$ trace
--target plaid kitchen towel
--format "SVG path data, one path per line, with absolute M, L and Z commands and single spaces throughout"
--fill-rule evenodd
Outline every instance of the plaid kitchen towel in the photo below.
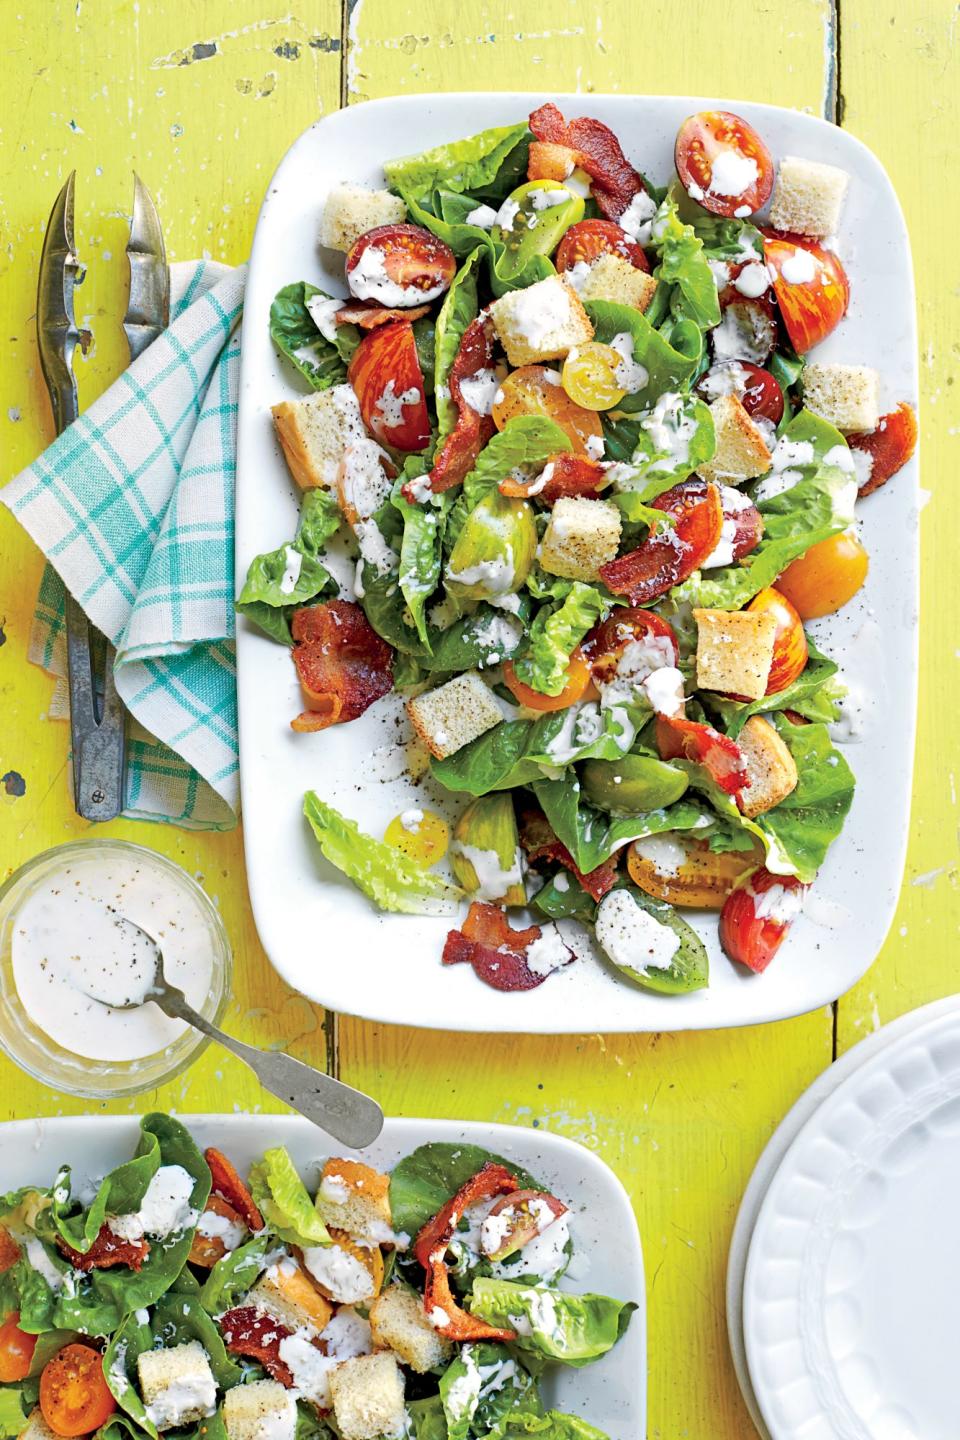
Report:
M 233 514 L 241 315 L 246 269 L 203 261 L 171 266 L 171 325 L 73 425 L 0 492 L 0 497 L 49 559 L 37 604 L 29 657 L 59 677 L 50 714 L 65 717 L 69 714 L 65 681 L 64 585 L 116 648 L 116 687 L 129 711 L 125 815 L 196 828 L 226 829 L 235 823 L 239 807 L 238 748 L 234 637 Z

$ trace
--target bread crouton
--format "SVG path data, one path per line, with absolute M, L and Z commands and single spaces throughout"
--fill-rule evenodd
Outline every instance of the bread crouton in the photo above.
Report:
M 860 365 L 809 363 L 805 368 L 803 375 L 803 400 L 807 408 L 844 432 L 866 432 L 874 430 L 879 422 L 879 374 L 874 368 Z
M 699 466 L 697 472 L 702 479 L 715 482 L 723 482 L 736 485 L 766 473 L 770 469 L 771 452 L 762 432 L 748 414 L 738 396 L 732 394 L 718 396 L 709 407 L 714 423 L 716 439 L 716 450 L 711 460 Z
M 525 288 L 509 291 L 491 304 L 490 311 L 497 334 L 505 350 L 511 366 L 517 367 L 565 357 L 572 348 L 591 339 L 594 333 L 593 327 L 575 290 L 560 275 L 554 275 Z
M 407 217 L 406 205 L 402 199 L 385 190 L 373 189 L 354 183 L 340 183 L 330 188 L 322 213 L 318 240 L 322 246 L 346 253 L 361 235 L 376 226 L 404 222 Z
M 740 805 L 743 814 L 751 819 L 773 808 L 796 788 L 798 781 L 797 766 L 789 749 L 773 725 L 761 716 L 753 716 L 746 722 L 736 741 L 745 759 L 750 784 L 743 794 Z
M 623 256 L 606 251 L 591 263 L 586 263 L 581 274 L 576 266 L 567 275 L 583 301 L 604 300 L 625 304 L 645 313 L 652 301 L 658 283 L 651 274 L 639 269 Z
M 346 1360 L 334 1369 L 330 1377 L 330 1388 L 338 1431 L 343 1440 L 378 1440 L 382 1436 L 402 1433 L 405 1419 L 404 1378 L 394 1355 L 388 1352 L 378 1353 Z
M 324 1165 L 316 1198 L 316 1209 L 327 1226 L 336 1228 L 357 1237 L 378 1243 L 388 1243 L 394 1239 L 389 1194 L 390 1180 L 388 1176 L 363 1163 L 344 1158 L 330 1158 Z
M 421 1297 L 405 1285 L 393 1283 L 379 1296 L 371 1307 L 369 1315 L 374 1343 L 380 1348 L 389 1349 L 396 1353 L 402 1362 L 418 1373 L 425 1373 L 440 1364 L 446 1364 L 452 1353 L 452 1345 L 438 1333 L 425 1314 Z
M 20 1433 L 18 1440 L 62 1440 L 47 1424 L 38 1405 L 31 1412 L 23 1429 Z
M 333 1229 L 330 1233 L 333 1244 L 310 1247 L 302 1251 L 302 1261 L 322 1295 L 339 1304 L 352 1305 L 368 1303 L 378 1294 L 382 1286 L 384 1274 L 384 1263 L 382 1253 L 377 1245 L 360 1244 L 344 1231 Z
M 613 502 L 579 496 L 561 498 L 554 505 L 540 546 L 540 564 L 547 573 L 575 580 L 594 581 L 599 578 L 600 567 L 615 558 L 621 536 L 621 518 L 619 509 Z
M 266 1379 L 246 1384 L 237 1384 L 225 1393 L 223 1402 L 222 1416 L 229 1440 L 294 1440 L 298 1411 L 292 1392 L 275 1380 Z
M 534 140 L 529 143 L 527 180 L 548 179 L 563 182 L 576 168 L 576 151 L 565 145 Z
M 849 179 L 848 173 L 838 167 L 793 156 L 784 156 L 780 163 L 769 211 L 770 224 L 779 230 L 817 237 L 825 237 L 834 233 L 838 227 L 841 210 Z
M 268 1268 L 249 1292 L 245 1303 L 251 1305 L 293 1331 L 303 1328 L 319 1332 L 325 1328 L 333 1312 L 331 1304 L 297 1262 L 291 1258 L 285 1258 Z
M 301 489 L 334 486 L 337 481 L 344 451 L 349 445 L 368 439 L 355 393 L 350 385 L 344 383 L 293 401 L 284 401 L 272 407 L 275 429 L 292 476 Z
M 415 730 L 426 748 L 438 759 L 444 759 L 501 722 L 503 715 L 493 695 L 475 671 L 468 671 L 408 701 L 406 709 Z
M 754 700 L 762 698 L 765 693 L 772 659 L 776 632 L 776 618 L 771 611 L 744 611 L 736 612 L 708 609 L 694 609 L 693 614 L 698 627 L 697 662 L 697 684 L 699 688 L 718 691 Z
M 170 1348 L 146 1350 L 137 1356 L 137 1368 L 141 1394 L 148 1417 L 159 1431 L 181 1427 L 212 1415 L 216 1410 L 217 1386 L 206 1350 L 198 1341 L 191 1341 Z

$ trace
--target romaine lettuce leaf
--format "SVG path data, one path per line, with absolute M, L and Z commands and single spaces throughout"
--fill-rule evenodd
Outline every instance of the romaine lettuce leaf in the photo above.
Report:
M 484 253 L 482 244 L 471 251 L 454 277 L 437 317 L 435 335 L 435 401 L 438 425 L 438 434 L 441 439 L 454 429 L 458 415 L 458 408 L 450 397 L 448 379 L 464 333 L 478 313 L 477 280 L 480 261 Z
M 836 717 L 836 704 L 833 691 L 826 688 L 838 670 L 836 663 L 824 656 L 812 652 L 808 664 L 797 680 L 783 690 L 752 702 L 741 702 L 728 699 L 717 693 L 703 692 L 702 697 L 706 705 L 721 716 L 726 733 L 735 740 L 748 719 L 754 715 L 786 710 L 796 711 L 811 719 L 820 719 L 830 724 Z
M 598 589 L 581 582 L 574 582 L 565 599 L 557 606 L 543 605 L 534 618 L 525 655 L 514 663 L 516 676 L 524 684 L 542 694 L 553 696 L 559 695 L 566 684 L 571 653 L 609 607 Z
M 400 550 L 400 563 L 397 581 L 420 639 L 428 649 L 432 648 L 425 612 L 428 600 L 437 588 L 441 571 L 443 523 L 446 506 L 441 496 L 441 508 L 428 504 L 411 503 L 403 495 L 398 485 L 391 501 L 403 518 L 403 532 Z
M 355 325 L 337 326 L 335 343 L 328 340 L 320 333 L 305 303 L 313 297 L 333 298 L 309 282 L 301 281 L 286 286 L 278 292 L 271 306 L 270 317 L 270 333 L 277 347 L 316 391 L 346 381 L 346 367 L 360 340 L 360 332 Z
M 454 903 L 461 892 L 437 875 L 425 870 L 398 850 L 360 831 L 356 823 L 338 812 L 311 791 L 304 796 L 304 813 L 326 859 L 349 878 L 382 910 L 412 914 L 450 914 Z
M 634 448 L 622 471 L 616 472 L 613 497 L 628 519 L 649 522 L 650 516 L 636 508 L 635 502 L 642 506 L 686 478 L 714 455 L 716 447 L 714 423 L 709 407 L 694 395 L 667 390 L 652 407 L 622 425 L 630 425 L 635 432 Z M 657 512 L 658 520 L 665 518 L 661 512 Z
M 491 186 L 511 154 L 529 134 L 524 120 L 516 125 L 491 128 L 468 137 L 439 145 L 421 153 L 386 161 L 383 167 L 388 185 L 406 199 L 411 196 L 419 200 L 439 186 L 458 193 L 478 190 Z
M 24 1429 L 27 1421 L 28 1407 L 23 1404 L 23 1387 L 19 1384 L 5 1384 L 0 1389 L 0 1436 L 19 1436 Z
M 543 467 L 551 455 L 572 450 L 572 441 L 556 423 L 546 416 L 526 415 L 509 419 L 501 432 L 495 433 L 478 458 L 474 468 L 464 479 L 463 492 L 469 505 L 474 505 L 517 468 L 532 474 Z
M 262 1234 L 222 1256 L 210 1270 L 199 1294 L 201 1304 L 210 1314 L 219 1314 L 232 1307 L 254 1284 L 264 1266 L 264 1258 L 273 1243 L 267 1235 Z
M 672 303 L 673 313 L 687 316 L 703 330 L 719 324 L 721 317 L 716 284 L 704 253 L 704 243 L 692 226 L 681 221 L 675 201 L 668 195 L 661 204 L 652 224 L 652 239 L 661 261 L 654 273 L 661 282 L 678 287 Z
M 413 1434 L 416 1440 L 448 1440 L 447 1424 L 442 1401 L 438 1393 L 422 1399 L 408 1402 L 406 1408 L 413 1426 Z
M 756 823 L 774 852 L 804 884 L 814 880 L 832 842 L 839 835 L 853 799 L 855 784 L 854 776 L 842 754 L 832 746 L 826 724 L 793 725 L 784 715 L 776 714 L 773 721 L 796 761 L 799 779 L 796 789 L 776 806 L 758 817 Z M 768 869 L 775 868 L 768 857 Z
M 579 870 L 585 874 L 599 866 L 630 841 L 650 835 L 703 828 L 710 817 L 709 810 L 687 795 L 671 805 L 634 816 L 614 817 L 595 809 L 580 798 L 579 788 L 567 777 L 555 780 L 541 779 L 533 781 L 532 788 L 555 834 L 570 852 Z
M 583 1418 L 549 1410 L 543 1417 L 524 1413 L 514 1413 L 502 1418 L 494 1428 L 485 1436 L 483 1440 L 516 1440 L 516 1437 L 533 1435 L 540 1440 L 609 1440 L 608 1436 Z
M 543 1415 L 536 1381 L 504 1345 L 487 1342 L 465 1345 L 458 1351 L 440 1379 L 439 1392 L 447 1424 L 447 1440 L 468 1440 L 472 1436 L 487 1436 L 503 1418 L 512 1413 Z
M 341 515 L 333 492 L 317 488 L 307 491 L 303 498 L 296 538 L 275 550 L 258 555 L 250 564 L 244 585 L 235 604 L 236 611 L 247 616 L 274 638 L 292 646 L 289 620 L 293 610 L 312 601 L 335 594 L 338 587 L 320 559 L 326 544 L 339 527 Z M 283 582 L 289 572 L 293 581 Z
M 634 360 L 647 371 L 647 383 L 620 401 L 618 411 L 629 413 L 650 408 L 664 391 L 680 389 L 690 381 L 700 362 L 703 351 L 703 338 L 697 326 L 688 320 L 676 321 L 670 342 L 660 334 L 639 310 L 614 302 L 597 300 L 585 302 L 585 307 L 595 328 L 595 340 L 608 344 L 619 334 L 626 333 L 632 335 Z
M 583 1367 L 607 1353 L 625 1333 L 636 1304 L 597 1294 L 575 1295 L 547 1287 L 522 1285 L 480 1276 L 474 1283 L 470 1304 L 470 1312 L 495 1325 L 514 1329 L 517 1333 L 516 1345 L 522 1350 L 529 1349 L 575 1367 Z
M 249 1179 L 250 1191 L 270 1230 L 284 1243 L 305 1248 L 332 1243 L 326 1227 L 310 1197 L 293 1161 L 284 1146 L 270 1148 L 251 1169 Z
M 81 1253 L 88 1251 L 102 1228 L 108 1213 L 112 1215 L 126 1214 L 138 1210 L 149 1185 L 160 1165 L 160 1146 L 154 1135 L 146 1139 L 142 1153 L 112 1170 L 104 1177 L 90 1206 L 85 1210 L 71 1196 L 70 1167 L 62 1167 L 54 1182 L 50 1215 L 57 1233 L 74 1249 Z

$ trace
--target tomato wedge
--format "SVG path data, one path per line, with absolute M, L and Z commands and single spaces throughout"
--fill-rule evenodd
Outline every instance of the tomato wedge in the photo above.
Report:
M 189 1263 L 208 1269 L 213 1267 L 228 1251 L 223 1238 L 217 1234 L 204 1235 L 198 1227 L 194 1234 L 188 1256 Z M 231 1224 L 239 1227 L 245 1236 L 247 1228 L 239 1212 L 219 1194 L 211 1192 L 204 1208 L 204 1213 L 220 1217 Z
M 863 498 L 878 489 L 907 463 L 915 451 L 917 440 L 917 424 L 915 410 L 906 402 L 900 402 L 896 410 L 883 416 L 873 432 L 848 436 L 849 447 L 864 457 L 864 467 L 869 471 L 859 487 L 858 496 Z
M 59 1436 L 72 1437 L 86 1435 L 99 1428 L 116 1409 L 116 1403 L 103 1374 L 103 1358 L 100 1352 L 85 1344 L 75 1343 L 62 1348 L 44 1367 L 39 1382 L 39 1403 L 43 1417 L 50 1429 Z
M 503 1197 L 494 1204 L 481 1227 L 480 1244 L 481 1252 L 494 1261 L 499 1261 L 519 1251 L 566 1213 L 568 1207 L 550 1193 L 528 1189 L 515 1191 Z M 488 1226 L 485 1222 L 499 1220 L 498 1224 Z
M 673 516 L 676 523 L 651 532 L 641 546 L 601 567 L 600 576 L 613 593 L 628 595 L 632 605 L 648 604 L 688 577 L 712 552 L 721 538 L 723 517 L 719 493 L 715 486 L 701 480 L 688 480 L 676 485 L 652 502 L 652 506 Z
M 858 537 L 849 531 L 843 531 L 814 545 L 789 565 L 777 579 L 777 589 L 791 604 L 802 620 L 812 620 L 836 612 L 856 594 L 865 582 L 869 566 L 869 557 Z
M 791 923 L 802 907 L 803 894 L 806 889 L 795 877 L 773 875 L 763 866 L 754 872 L 746 886 L 732 892 L 725 902 L 720 916 L 719 929 L 720 942 L 727 956 L 758 974 L 765 970 L 787 935 Z
M 640 644 L 645 647 L 650 669 L 676 665 L 680 656 L 675 635 L 669 623 L 653 611 L 637 607 L 617 607 L 607 619 L 594 626 L 582 643 L 581 649 L 588 660 L 594 679 L 598 685 L 607 685 L 615 678 L 620 660 L 628 646 Z
M 703 766 L 722 790 L 738 799 L 750 783 L 742 752 L 735 742 L 709 725 L 679 717 L 668 717 L 657 714 L 655 721 L 655 736 L 658 751 L 662 760 L 687 759 Z
M 784 396 L 778 381 L 769 371 L 752 362 L 741 359 L 730 359 L 717 362 L 701 377 L 696 386 L 697 393 L 708 403 L 722 395 L 731 394 L 738 396 L 749 416 L 767 419 L 778 425 L 784 413 Z
M 763 234 L 765 258 L 774 275 L 774 290 L 785 329 L 797 354 L 804 354 L 820 342 L 835 329 L 847 311 L 850 295 L 849 281 L 837 255 L 805 237 L 767 230 Z
M 558 107 L 548 102 L 530 114 L 528 123 L 536 141 L 566 147 L 574 154 L 576 162 L 592 179 L 591 194 L 603 216 L 614 221 L 619 220 L 635 195 L 645 189 L 642 177 L 627 160 L 615 135 L 604 123 L 590 117 L 577 117 L 567 123 Z
M 211 1184 L 213 1192 L 221 1196 L 241 1217 L 251 1231 L 256 1232 L 264 1228 L 263 1217 L 253 1198 L 249 1189 L 230 1160 L 216 1148 L 210 1146 L 203 1154 L 211 1173 Z
M 412 324 L 408 321 L 397 321 L 378 327 L 366 334 L 351 359 L 348 369 L 348 379 L 356 393 L 364 423 L 369 431 L 384 444 L 396 450 L 408 452 L 423 450 L 430 438 L 430 426 L 423 379 Z
M 14 1311 L 7 1315 L 0 1327 L 0 1383 L 11 1383 L 25 1379 L 29 1374 L 37 1341 L 37 1335 L 23 1332 L 19 1327 L 19 1311 Z
M 464 1212 L 483 1201 L 517 1190 L 517 1179 L 504 1165 L 488 1161 L 456 1191 L 432 1218 L 425 1223 L 415 1237 L 413 1249 L 418 1262 L 426 1269 L 431 1259 L 438 1255 L 442 1258 Z
M 457 269 L 456 258 L 448 245 L 424 228 L 406 222 L 375 227 L 361 235 L 349 250 L 346 260 L 346 280 L 352 295 L 359 300 L 375 300 L 387 306 L 405 309 L 436 299 L 448 289 Z
M 568 229 L 560 243 L 554 258 L 555 268 L 562 274 L 581 262 L 589 265 L 605 253 L 617 255 L 627 260 L 635 268 L 650 273 L 650 265 L 642 247 L 634 241 L 613 221 L 598 219 L 590 219 L 577 222 Z
M 771 154 L 755 129 L 741 117 L 726 111 L 704 111 L 688 117 L 679 128 L 675 144 L 675 163 L 681 182 L 691 197 L 712 213 L 724 216 L 741 218 L 760 209 L 771 195 L 774 178 L 774 164 Z
M 796 680 L 806 667 L 808 656 L 808 643 L 800 616 L 790 601 L 777 588 L 767 587 L 757 594 L 746 608 L 752 612 L 768 612 L 773 614 L 776 622 L 773 655 L 765 695 L 776 694 L 784 690 Z

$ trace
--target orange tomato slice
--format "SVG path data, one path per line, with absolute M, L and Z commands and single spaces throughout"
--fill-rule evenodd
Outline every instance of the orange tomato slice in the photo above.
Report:
M 536 711 L 551 712 L 566 708 L 582 699 L 595 698 L 597 693 L 593 683 L 591 669 L 578 647 L 571 654 L 568 666 L 566 683 L 560 693 L 554 696 L 543 694 L 529 687 L 517 678 L 513 664 L 509 660 L 504 666 L 504 680 L 519 704 Z
M 42 1414 L 50 1429 L 59 1436 L 74 1437 L 89 1434 L 100 1427 L 117 1407 L 103 1373 L 103 1358 L 100 1352 L 85 1344 L 73 1343 L 63 1348 L 44 1366 L 39 1383 L 39 1401 Z
M 869 566 L 869 556 L 855 534 L 845 531 L 816 544 L 789 565 L 777 579 L 777 589 L 792 605 L 802 620 L 812 620 L 836 612 L 856 594 L 865 582 Z
M 574 403 L 562 387 L 559 373 L 541 365 L 528 365 L 512 371 L 504 380 L 492 409 L 492 416 L 498 430 L 502 430 L 510 419 L 525 415 L 544 415 L 553 420 L 568 436 L 576 454 L 589 457 L 588 441 L 603 442 L 602 424 L 597 414 Z

